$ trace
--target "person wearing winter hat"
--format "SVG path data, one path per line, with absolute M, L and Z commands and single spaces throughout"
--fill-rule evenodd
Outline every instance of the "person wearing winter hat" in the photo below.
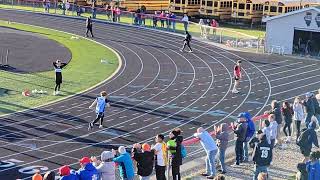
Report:
M 110 151 L 103 151 L 101 154 L 101 161 L 100 161 L 95 157 L 91 157 L 91 162 L 92 160 L 93 164 L 96 168 L 99 174 L 100 178 L 100 180 L 115 180 L 115 163 L 111 160 L 114 158 L 114 154 Z
M 55 180 L 55 175 L 54 171 L 49 171 L 44 175 L 43 180 Z
M 32 180 L 43 180 L 42 175 L 41 177 L 40 171 L 38 171 L 32 176 Z
M 117 155 L 114 159 L 113 157 L 113 162 L 118 163 L 119 165 L 119 169 L 120 175 L 122 180 L 133 180 L 134 178 L 134 172 L 133 163 L 130 155 L 126 150 L 124 146 L 120 146 L 118 149 L 118 153 L 114 150 L 113 149 L 113 154 L 117 154 Z
M 97 170 L 93 165 L 89 157 L 84 157 L 80 160 L 80 164 L 81 168 L 77 171 L 77 175 L 79 179 L 80 180 L 96 179 L 100 179 L 99 174 Z
M 60 166 L 58 174 L 60 175 L 60 180 L 78 180 L 78 178 L 74 172 L 72 172 L 69 166 L 66 165 L 61 167 Z
M 133 155 L 134 160 L 137 162 L 137 166 L 138 170 L 137 174 L 139 175 L 141 180 L 149 180 L 151 175 L 153 171 L 154 157 L 154 151 L 151 151 L 151 148 L 149 144 L 146 143 L 141 146 L 140 144 L 134 144 L 132 149 Z M 142 147 L 142 151 L 141 153 L 141 149 Z
M 180 167 L 182 164 L 182 163 L 181 144 L 183 140 L 183 137 L 179 134 L 181 134 L 181 130 L 173 130 L 169 135 L 170 140 L 167 142 L 167 146 L 171 160 L 171 163 L 173 180 L 180 180 L 181 178 L 180 171 Z
M 303 162 L 307 162 L 309 159 L 309 158 L 312 148 L 313 143 L 315 146 L 319 148 L 318 140 L 317 135 L 315 131 L 316 126 L 316 122 L 312 121 L 309 124 L 307 129 L 304 129 L 297 141 L 297 144 L 300 148 L 301 153 L 304 155 L 304 158 Z

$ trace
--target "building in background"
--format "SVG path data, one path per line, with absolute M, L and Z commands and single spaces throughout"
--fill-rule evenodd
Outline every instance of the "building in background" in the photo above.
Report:
M 185 14 L 185 12 L 188 16 L 192 16 L 199 15 L 199 11 L 201 2 L 201 0 L 168 0 L 170 1 L 169 6 L 169 11 L 173 12 L 177 14 Z
M 232 7 L 233 0 L 201 0 L 200 13 L 201 16 L 205 16 L 207 17 L 209 16 L 219 20 L 227 20 L 231 19 Z
M 169 0 L 123 0 L 121 4 L 122 7 L 127 9 L 129 11 L 134 11 L 143 6 L 145 6 L 147 11 L 163 11 L 161 10 L 167 11 L 169 6 Z
M 263 20 L 266 24 L 266 37 L 265 41 L 266 45 L 265 47 L 267 52 L 281 52 L 285 54 L 295 54 L 311 56 L 316 57 L 320 57 L 320 8 L 314 7 L 309 7 L 284 14 L 267 18 Z

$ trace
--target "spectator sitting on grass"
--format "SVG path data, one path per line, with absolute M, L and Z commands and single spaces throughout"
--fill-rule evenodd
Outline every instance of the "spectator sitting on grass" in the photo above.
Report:
M 99 174 L 100 178 L 99 180 L 115 180 L 115 163 L 111 160 L 114 158 L 114 154 L 110 151 L 103 151 L 101 154 L 101 161 L 100 161 L 95 157 L 91 157 L 91 159 Z
M 313 121 L 312 120 L 309 124 L 307 129 L 304 129 L 297 141 L 297 144 L 300 148 L 301 153 L 304 155 L 304 159 L 303 161 L 304 163 L 308 161 L 309 159 L 309 158 L 312 148 L 313 143 L 315 146 L 319 148 L 317 135 L 315 131 L 316 125 L 317 124 Z
M 227 173 L 226 172 L 225 159 L 225 153 L 228 146 L 229 136 L 228 129 L 228 125 L 226 123 L 222 123 L 218 129 L 215 125 L 215 130 L 217 141 L 218 150 L 219 154 L 219 161 L 221 168 L 221 170 L 218 170 L 223 174 Z
M 134 172 L 133 163 L 130 154 L 126 152 L 126 150 L 124 146 L 120 146 L 118 149 L 118 154 L 117 151 L 113 150 L 113 154 L 117 154 L 119 156 L 116 156 L 113 160 L 114 162 L 119 164 L 119 170 L 121 178 L 127 180 L 134 180 Z
M 138 172 L 137 173 L 140 177 L 141 180 L 149 180 L 151 175 L 153 171 L 154 159 L 154 151 L 151 151 L 151 148 L 149 144 L 146 143 L 141 146 L 140 144 L 134 144 L 133 147 L 132 152 L 133 150 L 133 157 L 134 159 L 137 163 Z M 142 152 L 140 152 L 141 150 L 142 148 Z
M 74 172 L 72 172 L 69 166 L 66 165 L 61 167 L 60 166 L 58 174 L 60 175 L 60 180 L 78 180 L 78 178 Z
M 207 155 L 206 160 L 206 173 L 202 174 L 202 176 L 207 176 L 208 179 L 212 179 L 215 177 L 216 173 L 215 157 L 217 153 L 218 149 L 216 144 L 214 140 L 210 134 L 201 127 L 197 129 L 197 133 L 194 134 L 194 137 L 199 138 L 200 142 L 204 149 Z
M 306 167 L 308 174 L 308 180 L 319 180 L 320 178 L 320 161 L 319 163 L 320 152 L 318 151 L 316 152 L 312 152 L 310 156 L 310 161 L 306 163 Z
M 94 179 L 94 178 L 99 179 L 99 175 L 97 170 L 93 165 L 89 157 L 84 157 L 80 160 L 80 164 L 81 168 L 78 170 L 77 175 L 79 179 L 79 180 L 83 180 Z

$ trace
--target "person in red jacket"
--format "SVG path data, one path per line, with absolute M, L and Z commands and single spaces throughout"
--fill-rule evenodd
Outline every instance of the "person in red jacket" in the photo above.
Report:
M 239 91 L 237 89 L 238 85 L 239 86 L 241 78 L 242 78 L 241 69 L 241 60 L 238 60 L 236 65 L 234 67 L 234 79 L 235 81 L 234 86 L 232 92 L 233 93 L 239 93 Z

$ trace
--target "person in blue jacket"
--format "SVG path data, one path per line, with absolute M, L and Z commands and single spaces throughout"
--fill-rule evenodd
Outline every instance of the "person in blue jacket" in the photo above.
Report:
M 74 173 L 76 172 L 71 171 L 70 167 L 66 165 L 59 168 L 59 170 L 60 180 L 78 180 L 78 178 L 76 174 Z
M 113 161 L 119 165 L 119 169 L 120 175 L 122 180 L 134 180 L 134 173 L 133 162 L 130 155 L 126 150 L 124 146 L 120 146 L 118 149 L 118 153 L 119 155 L 114 158 Z M 114 149 L 113 152 L 114 154 L 118 154 L 117 153 Z
M 77 175 L 79 179 L 80 180 L 96 180 L 100 179 L 99 174 L 97 170 L 93 165 L 89 157 L 83 157 L 80 161 L 81 168 L 77 171 Z
M 308 175 L 308 180 L 319 180 L 320 178 L 320 167 L 319 154 L 320 152 L 318 151 L 316 152 L 312 152 L 310 156 L 310 161 L 306 164 Z

